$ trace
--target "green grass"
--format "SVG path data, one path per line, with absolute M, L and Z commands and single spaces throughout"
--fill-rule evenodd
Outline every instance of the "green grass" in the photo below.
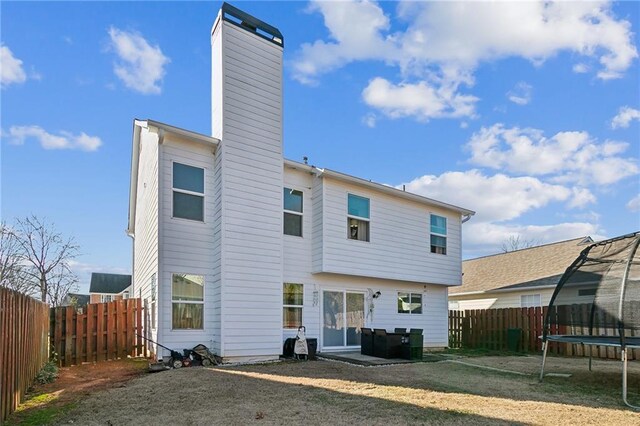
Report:
M 23 410 L 13 416 L 11 420 L 12 424 L 18 424 L 24 426 L 37 426 L 50 424 L 63 416 L 76 406 L 76 403 L 71 402 L 64 405 L 45 407 L 36 407 Z

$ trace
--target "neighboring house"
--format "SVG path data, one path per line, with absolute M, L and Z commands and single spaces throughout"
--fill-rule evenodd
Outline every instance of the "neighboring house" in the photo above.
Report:
M 463 269 L 462 286 L 449 289 L 449 309 L 476 309 L 547 306 L 560 277 L 578 256 L 593 241 L 589 236 L 569 240 L 463 261 Z M 575 288 L 572 296 L 559 304 L 580 303 L 581 300 L 590 301 L 593 297 L 595 285 Z
M 129 298 L 131 283 L 131 275 L 103 273 L 92 273 L 90 285 L 90 303 L 99 303 L 110 302 L 114 300 L 125 299 Z
M 86 306 L 90 301 L 90 295 L 73 293 L 68 293 L 61 304 L 61 306 L 74 306 L 79 308 Z
M 284 338 L 295 336 L 296 328 L 304 324 L 308 338 L 317 338 L 321 351 L 359 348 L 361 327 L 386 328 L 403 327 L 424 329 L 425 347 L 446 347 L 448 343 L 447 288 L 461 284 L 461 226 L 474 212 L 338 172 L 283 159 L 282 98 L 283 37 L 278 30 L 226 4 L 212 27 L 212 137 L 149 120 L 134 120 L 128 233 L 133 239 L 134 265 L 132 297 L 142 297 L 150 318 L 150 337 L 166 346 L 182 350 L 203 343 L 228 361 L 275 359 L 281 354 Z

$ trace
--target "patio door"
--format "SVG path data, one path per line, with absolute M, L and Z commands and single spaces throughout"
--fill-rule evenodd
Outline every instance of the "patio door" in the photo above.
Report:
M 322 343 L 323 349 L 330 348 L 337 348 L 356 347 L 360 346 L 361 329 L 365 324 L 365 293 L 334 290 L 323 290 L 323 326 Z

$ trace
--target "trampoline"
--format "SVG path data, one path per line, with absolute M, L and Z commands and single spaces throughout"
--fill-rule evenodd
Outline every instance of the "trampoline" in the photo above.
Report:
M 640 349 L 640 337 L 634 335 L 640 328 L 640 232 L 630 234 L 596 243 L 585 248 L 574 262 L 569 266 L 560 279 L 550 300 L 544 322 L 542 341 L 543 355 L 539 381 L 543 380 L 548 347 L 550 342 L 559 342 L 577 344 L 590 347 L 599 346 L 619 348 L 622 364 L 622 396 L 625 404 L 635 409 L 640 407 L 630 404 L 627 397 L 627 370 L 628 366 L 627 349 Z M 577 304 L 586 305 L 586 309 L 571 309 Z M 552 329 L 561 331 L 557 334 L 550 334 Z M 589 370 L 592 366 L 591 354 L 589 360 Z

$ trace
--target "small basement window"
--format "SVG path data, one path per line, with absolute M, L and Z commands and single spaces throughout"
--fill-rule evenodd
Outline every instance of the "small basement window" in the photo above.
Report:
M 405 314 L 422 314 L 422 294 L 418 293 L 398 292 L 398 313 Z
M 289 235 L 302 237 L 303 209 L 303 193 L 300 191 L 288 188 L 285 187 L 283 200 L 284 216 L 283 220 L 284 234 Z
M 303 309 L 303 300 L 304 296 L 303 289 L 303 284 L 293 283 L 283 283 L 283 328 L 288 329 L 296 329 L 303 325 L 302 319 Z
M 370 199 L 351 194 L 348 194 L 348 238 L 353 240 L 366 241 L 370 241 Z

